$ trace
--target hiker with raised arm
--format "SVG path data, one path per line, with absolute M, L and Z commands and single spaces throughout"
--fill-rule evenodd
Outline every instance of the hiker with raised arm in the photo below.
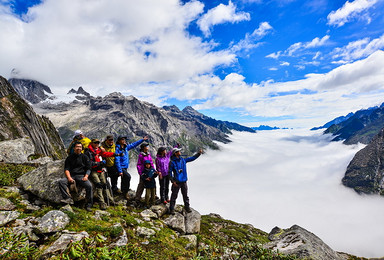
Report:
M 192 156 L 184 159 L 181 155 L 181 148 L 173 148 L 172 153 L 171 159 L 169 167 L 169 171 L 171 175 L 171 180 L 172 184 L 171 191 L 172 191 L 169 211 L 172 215 L 176 212 L 174 210 L 178 193 L 180 189 L 183 197 L 185 211 L 188 213 L 192 212 L 189 201 L 188 192 L 187 179 L 188 181 L 186 163 L 193 161 L 199 157 L 203 152 L 202 148 L 196 154 Z

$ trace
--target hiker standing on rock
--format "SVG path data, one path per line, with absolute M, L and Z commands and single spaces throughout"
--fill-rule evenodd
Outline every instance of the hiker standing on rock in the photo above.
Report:
M 67 150 L 67 153 L 70 154 L 74 153 L 74 145 L 76 142 L 80 142 L 83 146 L 83 151 L 88 147 L 91 142 L 91 141 L 89 138 L 85 137 L 82 131 L 80 130 L 76 130 L 74 133 L 73 141 L 72 141 Z
M 172 149 L 168 152 L 167 152 L 165 147 L 160 147 L 157 152 L 157 155 L 155 161 L 156 166 L 156 170 L 160 173 L 159 179 L 160 191 L 160 201 L 164 204 L 168 204 L 166 203 L 170 202 L 169 197 L 169 185 L 170 181 L 169 170 L 169 166 L 170 158 L 172 154 Z M 179 147 L 178 143 L 175 147 Z
M 131 176 L 128 172 L 129 164 L 129 150 L 130 150 L 136 147 L 146 140 L 149 140 L 147 136 L 143 137 L 143 139 L 137 141 L 130 144 L 127 144 L 126 139 L 128 138 L 123 136 L 119 136 L 117 140 L 116 151 L 116 153 L 120 154 L 120 156 L 116 156 L 115 159 L 115 165 L 119 174 L 119 176 L 122 176 L 121 186 L 121 190 L 124 196 L 124 197 L 128 199 L 127 195 L 130 188 L 130 184 Z
M 169 171 L 171 175 L 171 180 L 172 184 L 171 191 L 172 191 L 170 205 L 170 213 L 173 214 L 175 213 L 174 209 L 179 190 L 181 189 L 182 194 L 184 203 L 184 208 L 187 213 L 191 212 L 189 201 L 188 193 L 187 180 L 188 180 L 187 176 L 187 172 L 186 163 L 193 161 L 199 157 L 203 152 L 202 148 L 196 154 L 191 157 L 185 158 L 181 157 L 181 148 L 173 148 L 172 155 L 169 167 Z
M 106 172 L 102 169 L 106 164 L 105 158 L 109 157 L 113 157 L 117 155 L 117 153 L 107 152 L 99 147 L 100 143 L 99 139 L 92 139 L 91 143 L 85 151 L 84 154 L 90 158 L 92 170 L 91 175 L 91 179 L 94 184 L 96 188 L 96 195 L 99 201 L 101 210 L 106 210 L 107 206 L 104 199 L 103 192 L 104 190 L 106 194 L 106 198 L 110 205 L 115 205 L 114 199 L 108 187 L 109 183 L 107 183 Z
M 141 197 L 145 187 L 144 186 L 144 182 L 141 177 L 145 168 L 145 161 L 149 161 L 152 169 L 154 166 L 152 158 L 150 153 L 149 152 L 149 144 L 147 143 L 142 143 L 140 147 L 140 153 L 138 157 L 137 165 L 137 169 L 139 176 L 140 177 L 138 186 L 136 190 L 136 194 L 135 199 L 136 203 L 140 203 Z
M 61 202 L 69 204 L 73 204 L 73 201 L 68 191 L 68 186 L 71 184 L 79 185 L 85 188 L 86 192 L 87 205 L 86 207 L 87 211 L 91 211 L 93 204 L 93 192 L 92 185 L 88 178 L 91 172 L 91 163 L 88 157 L 82 153 L 83 147 L 79 141 L 74 144 L 74 153 L 69 155 L 65 160 L 64 171 L 66 178 L 60 179 L 59 182 L 59 188 L 63 198 Z
M 112 192 L 115 194 L 120 194 L 122 193 L 120 189 L 118 189 L 117 185 L 118 177 L 119 179 L 119 174 L 115 165 L 115 158 L 113 157 L 109 157 L 105 159 L 106 161 L 106 167 L 108 175 L 109 176 L 111 180 Z M 101 145 L 101 148 L 105 150 L 106 152 L 110 152 L 115 153 L 116 151 L 116 146 L 114 142 L 114 138 L 112 135 L 108 135 L 104 141 Z

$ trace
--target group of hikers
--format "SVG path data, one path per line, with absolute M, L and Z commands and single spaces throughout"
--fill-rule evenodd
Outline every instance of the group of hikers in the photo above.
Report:
M 160 189 L 160 202 L 164 204 L 169 204 L 169 212 L 174 215 L 176 201 L 180 188 L 183 198 L 184 204 L 184 208 L 187 213 L 191 212 L 188 195 L 186 163 L 190 162 L 198 158 L 203 152 L 201 149 L 193 156 L 186 158 L 181 157 L 181 148 L 178 144 L 168 151 L 165 147 L 158 147 L 155 164 L 149 151 L 148 135 L 135 142 L 128 144 L 126 136 L 119 136 L 115 144 L 113 135 L 108 135 L 102 143 L 97 139 L 90 139 L 84 136 L 82 130 L 76 130 L 73 139 L 67 151 L 68 155 L 65 161 L 64 168 L 65 178 L 59 180 L 59 188 L 63 198 L 61 202 L 68 204 L 74 204 L 70 191 L 77 191 L 77 186 L 81 186 L 85 188 L 87 201 L 86 210 L 91 212 L 93 205 L 93 185 L 95 188 L 96 196 L 100 206 L 100 209 L 105 210 L 109 205 L 113 206 L 116 205 L 113 194 L 122 195 L 125 199 L 130 200 L 129 196 L 131 176 L 128 171 L 129 165 L 129 150 L 141 145 L 137 163 L 137 169 L 139 176 L 139 182 L 133 202 L 134 205 L 140 205 L 142 196 L 144 189 L 146 190 L 145 199 L 145 206 L 148 207 L 156 203 L 156 183 L 155 178 L 158 177 Z M 121 185 L 120 190 L 117 186 L 119 176 L 121 179 Z M 170 200 L 169 197 L 169 184 L 172 183 Z M 109 182 L 107 177 L 111 177 Z

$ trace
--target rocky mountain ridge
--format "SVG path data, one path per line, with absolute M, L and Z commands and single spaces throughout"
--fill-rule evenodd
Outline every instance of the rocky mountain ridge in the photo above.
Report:
M 65 154 L 63 143 L 53 124 L 49 120 L 47 117 L 37 115 L 29 104 L 24 101 L 5 78 L 0 76 L 0 129 L 2 129 L 0 136 L 0 141 L 11 140 L 27 137 L 33 142 L 35 153 L 33 157 L 36 158 L 46 156 L 56 159 L 64 158 Z
M 38 103 L 46 100 L 50 100 L 54 99 L 53 93 L 49 87 L 35 80 L 22 79 L 16 78 L 10 78 L 8 81 L 13 87 L 19 95 L 27 101 L 33 104 L 37 104 Z
M 359 142 L 364 144 L 368 144 L 374 136 L 378 134 L 380 130 L 384 127 L 384 103 L 377 107 L 373 107 L 368 109 L 360 110 L 352 114 L 353 115 L 349 114 L 345 117 L 340 117 L 339 120 L 344 120 L 340 122 L 333 124 L 326 129 L 323 133 L 330 133 L 335 136 L 334 141 L 344 140 L 344 144 L 355 144 Z

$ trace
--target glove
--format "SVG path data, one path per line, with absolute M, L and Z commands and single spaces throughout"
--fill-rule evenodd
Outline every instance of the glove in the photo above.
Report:
M 106 165 L 106 160 L 103 160 L 101 161 L 102 165 Z

